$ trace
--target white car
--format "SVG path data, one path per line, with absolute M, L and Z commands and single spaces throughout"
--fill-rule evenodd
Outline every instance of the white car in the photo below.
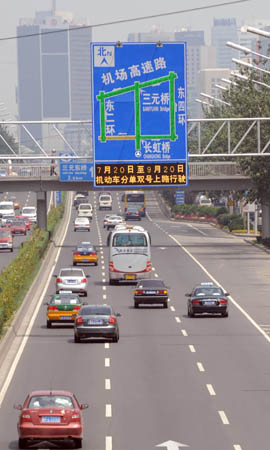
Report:
M 77 229 L 79 231 L 90 231 L 90 222 L 88 217 L 77 217 L 74 222 L 74 230 L 76 233 Z
M 123 217 L 116 215 L 110 215 L 112 216 L 108 217 L 106 225 L 107 229 L 108 230 L 115 227 L 117 225 L 121 224 L 125 224 Z
M 24 217 L 28 218 L 31 223 L 36 223 L 37 221 L 37 210 L 35 206 L 26 206 L 28 207 L 24 207 L 23 206 L 21 215 Z
M 100 194 L 98 201 L 99 203 L 99 210 L 106 209 L 112 210 L 112 196 L 109 194 Z
M 53 275 L 56 279 L 56 294 L 63 290 L 68 290 L 74 293 L 82 294 L 87 297 L 87 278 L 89 278 L 89 275 L 85 275 L 83 269 L 75 268 L 64 268 L 60 270 L 59 275 Z
M 91 203 L 81 203 L 78 208 L 78 216 L 81 217 L 89 217 L 87 218 L 92 219 L 92 213 L 93 209 Z

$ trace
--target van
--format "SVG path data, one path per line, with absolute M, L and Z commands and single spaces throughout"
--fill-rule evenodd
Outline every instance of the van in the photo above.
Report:
M 210 199 L 205 196 L 201 196 L 199 200 L 199 206 L 212 206 L 212 202 L 211 199 Z
M 89 217 L 87 218 L 92 219 L 92 205 L 89 203 L 80 203 L 78 207 L 78 216 L 81 217 Z
M 15 214 L 13 201 L 3 201 L 1 202 L 0 203 L 0 217 L 2 217 L 6 215 L 13 216 L 15 217 Z
M 100 194 L 98 201 L 99 203 L 99 210 L 105 209 L 112 210 L 112 196 L 110 194 L 106 193 L 107 194 Z

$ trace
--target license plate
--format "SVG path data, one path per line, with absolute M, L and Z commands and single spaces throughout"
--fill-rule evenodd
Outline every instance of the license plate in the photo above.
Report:
M 88 262 L 89 260 L 90 259 L 85 259 L 85 258 L 81 260 L 84 262 Z
M 67 280 L 68 283 L 72 284 L 76 283 L 76 280 Z
M 43 416 L 42 418 L 42 422 L 45 423 L 60 423 L 61 419 L 61 417 L 59 416 Z
M 7 246 L 7 244 L 0 244 L 1 249 L 2 248 L 6 248 Z
M 71 320 L 70 316 L 60 316 L 60 319 L 63 320 Z
M 125 279 L 135 279 L 135 275 L 133 274 L 131 275 L 125 275 Z
M 206 301 L 205 300 L 204 305 L 208 306 L 212 306 L 216 304 L 216 302 L 214 301 Z
M 101 320 L 88 320 L 88 324 L 91 325 L 100 325 L 104 322 Z
M 146 291 L 146 293 L 147 295 L 156 294 L 156 291 Z

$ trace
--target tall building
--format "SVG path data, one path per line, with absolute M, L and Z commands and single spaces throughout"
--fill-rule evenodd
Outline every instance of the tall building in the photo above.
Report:
M 236 20 L 235 18 L 230 18 L 216 19 L 215 17 L 211 33 L 211 45 L 216 48 L 216 62 L 215 67 L 224 68 L 234 68 L 234 64 L 231 59 L 236 56 L 236 52 L 231 48 L 225 45 L 227 41 L 231 41 L 238 44 L 238 34 Z
M 19 120 L 37 120 L 90 119 L 91 115 L 90 92 L 90 54 L 91 28 L 73 29 L 87 24 L 87 20 L 74 21 L 71 13 L 56 11 L 54 1 L 52 11 L 37 12 L 34 18 L 28 19 L 21 19 L 17 28 L 17 36 L 22 36 L 34 34 L 34 36 L 17 39 L 18 73 L 18 79 L 17 98 L 19 114 Z M 41 142 L 46 147 L 44 128 L 40 125 L 26 126 L 36 140 Z M 22 129 L 21 139 L 22 143 L 28 142 L 30 147 L 36 147 L 28 134 Z

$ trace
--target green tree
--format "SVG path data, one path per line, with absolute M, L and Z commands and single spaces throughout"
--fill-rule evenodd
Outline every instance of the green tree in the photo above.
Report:
M 16 153 L 18 152 L 18 145 L 14 138 L 8 131 L 7 127 L 3 125 L 0 125 L 0 134 L 2 137 L 3 138 L 0 137 L 0 154 L 3 155 L 8 154 L 12 154 L 12 152 L 8 146 L 5 142 L 5 140 Z

